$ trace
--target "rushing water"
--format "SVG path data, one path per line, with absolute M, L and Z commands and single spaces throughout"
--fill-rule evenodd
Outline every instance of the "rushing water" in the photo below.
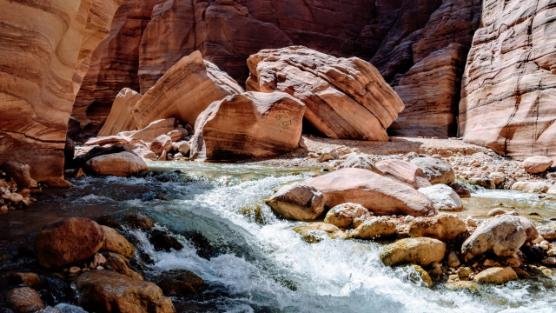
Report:
M 413 281 L 414 273 L 408 268 L 392 268 L 384 266 L 378 258 L 380 245 L 369 241 L 345 240 L 325 240 L 316 244 L 305 243 L 290 229 L 298 223 L 277 219 L 263 201 L 278 186 L 316 174 L 312 169 L 281 169 L 242 165 L 228 165 L 166 162 L 150 164 L 154 168 L 167 173 L 153 177 L 125 179 L 115 178 L 86 178 L 75 181 L 76 186 L 72 189 L 71 202 L 64 204 L 70 210 L 87 208 L 93 210 L 135 210 L 145 212 L 156 219 L 159 225 L 179 234 L 195 232 L 203 235 L 219 253 L 208 257 L 201 257 L 186 235 L 181 239 L 185 248 L 179 251 L 157 253 L 146 239 L 144 232 L 133 231 L 140 244 L 139 248 L 151 256 L 154 262 L 148 270 L 154 273 L 174 269 L 188 269 L 201 276 L 210 286 L 205 298 L 192 300 L 200 312 L 420 312 L 556 312 L 556 289 L 554 280 L 520 281 L 497 287 L 481 287 L 476 294 L 463 291 L 450 291 L 439 285 L 431 290 Z M 514 198 L 490 197 L 479 194 L 466 202 L 478 213 L 481 201 L 493 201 L 497 204 L 511 202 Z M 556 206 L 545 208 L 542 214 L 555 210 Z M 526 200 L 544 202 L 540 199 L 530 199 Z

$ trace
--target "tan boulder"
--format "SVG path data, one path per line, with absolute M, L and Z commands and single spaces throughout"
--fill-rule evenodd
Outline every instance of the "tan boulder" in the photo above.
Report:
M 31 288 L 27 287 L 22 287 L 18 288 L 12 289 L 6 294 L 6 300 L 9 306 L 13 310 L 18 313 L 31 313 L 35 312 L 44 308 L 44 303 L 41 298 L 40 294 L 35 290 Z
M 403 160 L 395 159 L 387 159 L 375 163 L 375 167 L 381 172 L 408 184 L 412 185 L 413 187 L 418 188 L 430 186 L 430 183 L 425 176 L 422 169 L 411 163 Z
M 364 207 L 358 204 L 354 203 L 344 203 L 336 206 L 330 209 L 327 213 L 323 222 L 331 224 L 343 229 L 351 227 L 355 219 L 358 218 L 364 217 L 369 215 L 369 211 Z
M 539 235 L 535 227 L 532 222 L 525 218 L 520 216 L 506 215 L 499 215 L 483 221 L 471 235 L 470 237 L 466 239 L 462 246 L 461 251 L 467 261 L 489 251 L 494 252 L 497 256 L 504 257 L 512 257 L 518 251 L 525 242 L 530 242 L 536 239 Z
M 128 258 L 133 257 L 135 250 L 134 246 L 123 236 L 116 230 L 110 227 L 105 226 L 101 224 L 101 227 L 104 233 L 105 239 L 102 249 L 108 251 L 114 252 L 122 255 Z
M 425 237 L 419 237 L 415 238 L 406 238 L 397 241 L 384 247 L 380 255 L 380 258 L 385 265 L 394 266 L 404 264 L 413 264 L 425 266 L 442 261 L 446 252 L 446 244 L 439 240 Z
M 408 185 L 392 178 L 386 177 L 368 170 L 363 169 L 345 168 L 323 175 L 312 178 L 304 182 L 305 185 L 312 187 L 324 194 L 325 204 L 328 208 L 344 203 L 349 202 L 361 204 L 371 212 L 382 215 L 390 215 L 399 214 L 419 216 L 425 216 L 435 214 L 435 211 L 429 199 Z
M 133 117 L 133 108 L 138 101 L 140 100 L 141 96 L 138 92 L 128 88 L 124 88 L 119 92 L 114 100 L 107 118 L 102 127 L 98 133 L 98 136 L 106 136 L 115 135 L 122 131 L 128 131 L 137 129 L 136 123 Z
M 147 165 L 143 159 L 132 152 L 126 151 L 122 152 L 97 156 L 86 162 L 88 170 L 97 175 L 125 176 L 129 176 L 141 173 L 147 171 L 148 169 Z
M 59 267 L 86 260 L 92 256 L 104 246 L 104 233 L 100 225 L 90 219 L 82 218 L 68 218 L 54 224 L 46 227 L 37 235 L 35 248 L 38 260 L 41 265 L 48 268 L 53 267 Z
M 510 267 L 491 267 L 480 272 L 474 277 L 474 281 L 478 283 L 489 284 L 503 284 L 510 281 L 518 279 L 517 273 Z
M 334 225 L 326 223 L 317 222 L 305 225 L 293 227 L 293 231 L 300 235 L 302 239 L 308 243 L 316 243 L 321 241 L 326 238 L 335 239 L 342 239 L 346 238 L 346 234 L 340 229 Z
M 312 187 L 300 184 L 295 184 L 282 187 L 270 198 L 265 202 L 271 207 L 273 211 L 279 215 L 289 219 L 307 221 L 317 219 L 324 211 L 324 197 L 322 193 Z
M 250 75 L 246 84 L 248 89 L 266 92 L 278 90 L 286 92 L 301 100 L 307 107 L 305 117 L 311 124 L 326 136 L 332 138 L 362 139 L 369 140 L 388 141 L 386 130 L 397 117 L 399 112 L 403 110 L 404 104 L 394 90 L 388 85 L 375 67 L 359 58 L 338 58 L 300 46 L 293 46 L 280 49 L 272 49 L 262 50 L 247 59 Z
M 551 187 L 551 184 L 545 181 L 521 181 L 519 182 L 515 182 L 511 187 L 512 190 L 527 193 L 544 193 L 548 192 Z
M 457 238 L 461 235 L 467 233 L 467 227 L 465 221 L 453 214 L 441 214 L 431 217 L 418 217 L 409 223 L 409 235 L 412 237 L 430 237 L 445 241 L 453 240 Z
M 296 99 L 285 93 L 281 92 L 264 93 L 256 92 L 247 92 L 227 97 L 210 105 L 207 109 L 200 114 L 196 122 L 195 131 L 191 147 L 191 155 L 202 159 L 215 160 L 231 160 L 241 158 L 259 158 L 275 156 L 298 148 L 301 137 L 303 115 L 306 107 Z
M 391 237 L 397 234 L 397 224 L 388 218 L 386 217 L 372 217 L 363 221 L 353 230 L 349 233 L 349 237 L 358 239 L 369 240 Z
M 174 313 L 175 311 L 172 301 L 164 296 L 162 290 L 154 284 L 149 282 L 133 279 L 125 275 L 110 271 L 101 270 L 103 271 L 91 271 L 81 274 L 76 281 L 77 288 L 79 292 L 79 303 L 84 309 L 112 313 L 135 313 L 139 312 L 160 313 Z
M 451 187 L 444 184 L 436 184 L 436 185 L 420 188 L 417 190 L 422 193 L 429 198 L 432 202 L 435 209 L 439 211 L 446 211 L 455 212 L 464 210 L 463 204 L 459 196 Z
M 550 158 L 545 156 L 533 156 L 528 158 L 523 161 L 522 166 L 528 174 L 538 174 L 546 172 L 552 165 L 554 161 Z
M 151 122 L 162 118 L 175 117 L 192 125 L 194 124 L 199 114 L 203 111 L 213 102 L 230 95 L 241 93 L 243 89 L 230 77 L 215 65 L 203 59 L 200 51 L 194 51 L 189 55 L 182 58 L 169 69 L 141 98 L 135 105 L 133 115 L 138 127 L 144 127 Z
M 449 163 L 443 160 L 437 158 L 429 157 L 419 157 L 411 160 L 410 162 L 416 166 L 422 169 L 425 177 L 433 184 L 445 184 L 449 185 L 455 182 L 455 175 L 454 171 Z

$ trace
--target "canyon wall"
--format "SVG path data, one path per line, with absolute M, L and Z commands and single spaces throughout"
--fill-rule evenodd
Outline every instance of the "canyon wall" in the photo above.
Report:
M 297 44 L 338 56 L 357 56 L 372 62 L 396 89 L 406 104 L 406 110 L 391 130 L 394 135 L 423 135 L 444 137 L 455 134 L 454 104 L 459 100 L 459 82 L 472 36 L 479 23 L 481 7 L 481 0 L 345 0 L 340 3 L 334 0 L 161 0 L 155 1 L 129 0 L 128 4 L 121 9 L 109 37 L 95 52 L 97 58 L 86 77 L 77 99 L 74 114 L 85 130 L 98 130 L 108 114 L 113 100 L 121 88 L 128 87 L 144 93 L 180 58 L 198 49 L 206 57 L 239 81 L 244 81 L 249 73 L 245 63 L 248 56 L 264 48 L 277 48 Z
M 556 0 L 534 0 L 528 1 L 510 0 L 504 1 L 484 0 L 483 8 L 482 27 L 476 32 L 464 75 L 460 108 L 460 130 L 467 142 L 488 146 L 499 153 L 519 158 L 535 154 L 547 155 L 556 159 Z
M 53 0 L 47 2 L 35 0 L 22 1 L 0 0 L 0 91 L 0 163 L 8 160 L 12 160 L 30 164 L 32 177 L 52 185 L 64 185 L 64 148 L 68 122 L 76 95 L 89 65 L 89 57 L 96 47 L 110 31 L 112 18 L 119 6 L 121 0 L 83 0 L 79 1 Z

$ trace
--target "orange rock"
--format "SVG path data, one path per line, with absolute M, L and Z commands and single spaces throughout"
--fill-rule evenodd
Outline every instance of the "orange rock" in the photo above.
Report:
M 138 102 L 142 95 L 131 89 L 124 87 L 117 95 L 110 110 L 108 117 L 103 126 L 98 133 L 98 136 L 104 136 L 115 135 L 119 132 L 133 130 L 137 128 L 132 114 L 134 105 Z
M 87 161 L 87 169 L 93 173 L 99 175 L 126 176 L 131 176 L 146 171 L 148 168 L 144 160 L 136 154 L 126 151 L 116 153 L 108 154 L 95 157 Z

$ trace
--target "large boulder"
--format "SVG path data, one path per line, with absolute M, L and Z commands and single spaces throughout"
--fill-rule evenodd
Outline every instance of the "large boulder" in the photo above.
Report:
M 430 186 L 430 182 L 428 180 L 425 176 L 422 169 L 415 165 L 409 162 L 403 160 L 395 159 L 386 159 L 388 160 L 383 160 L 376 163 L 374 165 L 378 170 L 385 174 L 393 177 L 401 181 L 411 185 L 416 188 Z
M 333 207 L 339 204 L 350 202 L 360 204 L 373 213 L 384 215 L 402 214 L 406 215 L 421 216 L 432 215 L 436 213 L 429 199 L 408 185 L 395 179 L 383 176 L 369 170 L 350 168 L 342 169 L 323 175 L 312 178 L 304 182 L 305 185 L 312 187 L 324 194 L 326 207 Z
M 409 223 L 409 235 L 412 237 L 430 237 L 445 241 L 453 240 L 457 238 L 461 235 L 467 233 L 467 227 L 465 221 L 461 219 L 457 216 L 452 214 L 440 214 L 433 217 L 419 217 Z
M 121 176 L 125 177 L 141 173 L 147 171 L 148 169 L 147 165 L 143 159 L 134 153 L 126 151 L 116 153 L 108 154 L 95 157 L 86 162 L 88 170 L 97 175 L 102 175 Z
M 386 130 L 397 117 L 399 112 L 403 110 L 404 104 L 394 90 L 388 85 L 375 67 L 359 58 L 338 58 L 300 46 L 293 46 L 280 49 L 273 49 L 263 50 L 249 57 L 247 62 L 250 71 L 250 75 L 246 84 L 248 89 L 266 92 L 278 90 L 286 92 L 301 100 L 307 107 L 305 117 L 314 127 L 328 137 L 388 141 Z
M 528 158 L 523 161 L 522 166 L 528 174 L 538 174 L 546 172 L 552 165 L 554 161 L 550 158 L 545 156 L 533 156 Z
M 295 220 L 308 221 L 317 219 L 324 212 L 324 195 L 313 187 L 298 184 L 288 185 L 281 188 L 270 198 L 266 202 L 272 209 L 277 214 L 286 218 Z
M 86 260 L 92 256 L 103 247 L 105 236 L 101 226 L 89 219 L 83 218 L 68 218 L 54 224 L 46 227 L 37 235 L 35 247 L 39 263 L 45 267 L 59 267 Z
M 439 211 L 460 211 L 464 210 L 463 204 L 460 197 L 451 187 L 444 184 L 438 184 L 418 189 L 417 190 L 422 193 L 428 197 L 432 202 L 435 209 Z
M 124 88 L 116 95 L 107 118 L 102 127 L 98 133 L 98 136 L 106 136 L 115 135 L 122 131 L 127 131 L 136 129 L 137 127 L 136 123 L 133 117 L 133 109 L 136 103 L 141 99 L 141 95 L 137 92 L 128 88 Z
M 484 0 L 481 27 L 476 31 L 471 49 L 468 56 L 463 79 L 459 113 L 460 130 L 465 141 L 489 147 L 502 154 L 518 158 L 523 158 L 534 155 L 545 155 L 556 161 L 556 108 L 554 101 L 556 94 L 556 49 L 554 32 L 556 8 L 553 1 Z
M 139 128 L 145 127 L 151 122 L 162 118 L 175 117 L 192 125 L 194 124 L 199 114 L 203 111 L 213 102 L 230 95 L 241 93 L 243 89 L 230 77 L 215 65 L 204 59 L 199 51 L 194 51 L 189 55 L 182 58 L 175 64 L 147 91 L 135 105 L 133 111 L 133 116 Z
M 424 266 L 443 261 L 446 250 L 446 244 L 439 240 L 431 238 L 421 237 L 416 238 L 406 238 L 397 241 L 384 247 L 380 255 L 380 258 L 385 265 L 394 266 L 404 264 L 414 264 Z
M 202 159 L 215 160 L 225 160 L 254 157 L 258 158 L 275 156 L 282 153 L 291 151 L 299 147 L 301 136 L 303 115 L 306 107 L 296 99 L 285 93 L 281 92 L 264 93 L 256 92 L 247 92 L 242 94 L 233 95 L 213 103 L 204 111 L 200 114 L 195 124 L 195 134 L 192 140 L 191 155 Z
M 508 215 L 499 215 L 482 222 L 466 241 L 462 245 L 461 251 L 467 261 L 485 253 L 491 251 L 498 256 L 503 257 L 510 257 L 515 255 L 524 243 L 535 240 L 539 235 L 533 223 L 524 217 Z
M 125 275 L 109 271 L 92 271 L 81 274 L 76 281 L 77 288 L 79 292 L 79 303 L 86 309 L 92 311 L 97 311 L 109 313 L 135 313 L 139 312 L 154 313 L 174 313 L 175 311 L 172 301 L 164 296 L 162 290 L 156 285 L 152 283 L 144 281 L 132 279 Z
M 445 184 L 449 185 L 455 183 L 455 173 L 450 164 L 443 160 L 437 158 L 429 157 L 419 157 L 411 160 L 411 163 L 418 167 L 422 169 L 425 177 L 433 184 Z

